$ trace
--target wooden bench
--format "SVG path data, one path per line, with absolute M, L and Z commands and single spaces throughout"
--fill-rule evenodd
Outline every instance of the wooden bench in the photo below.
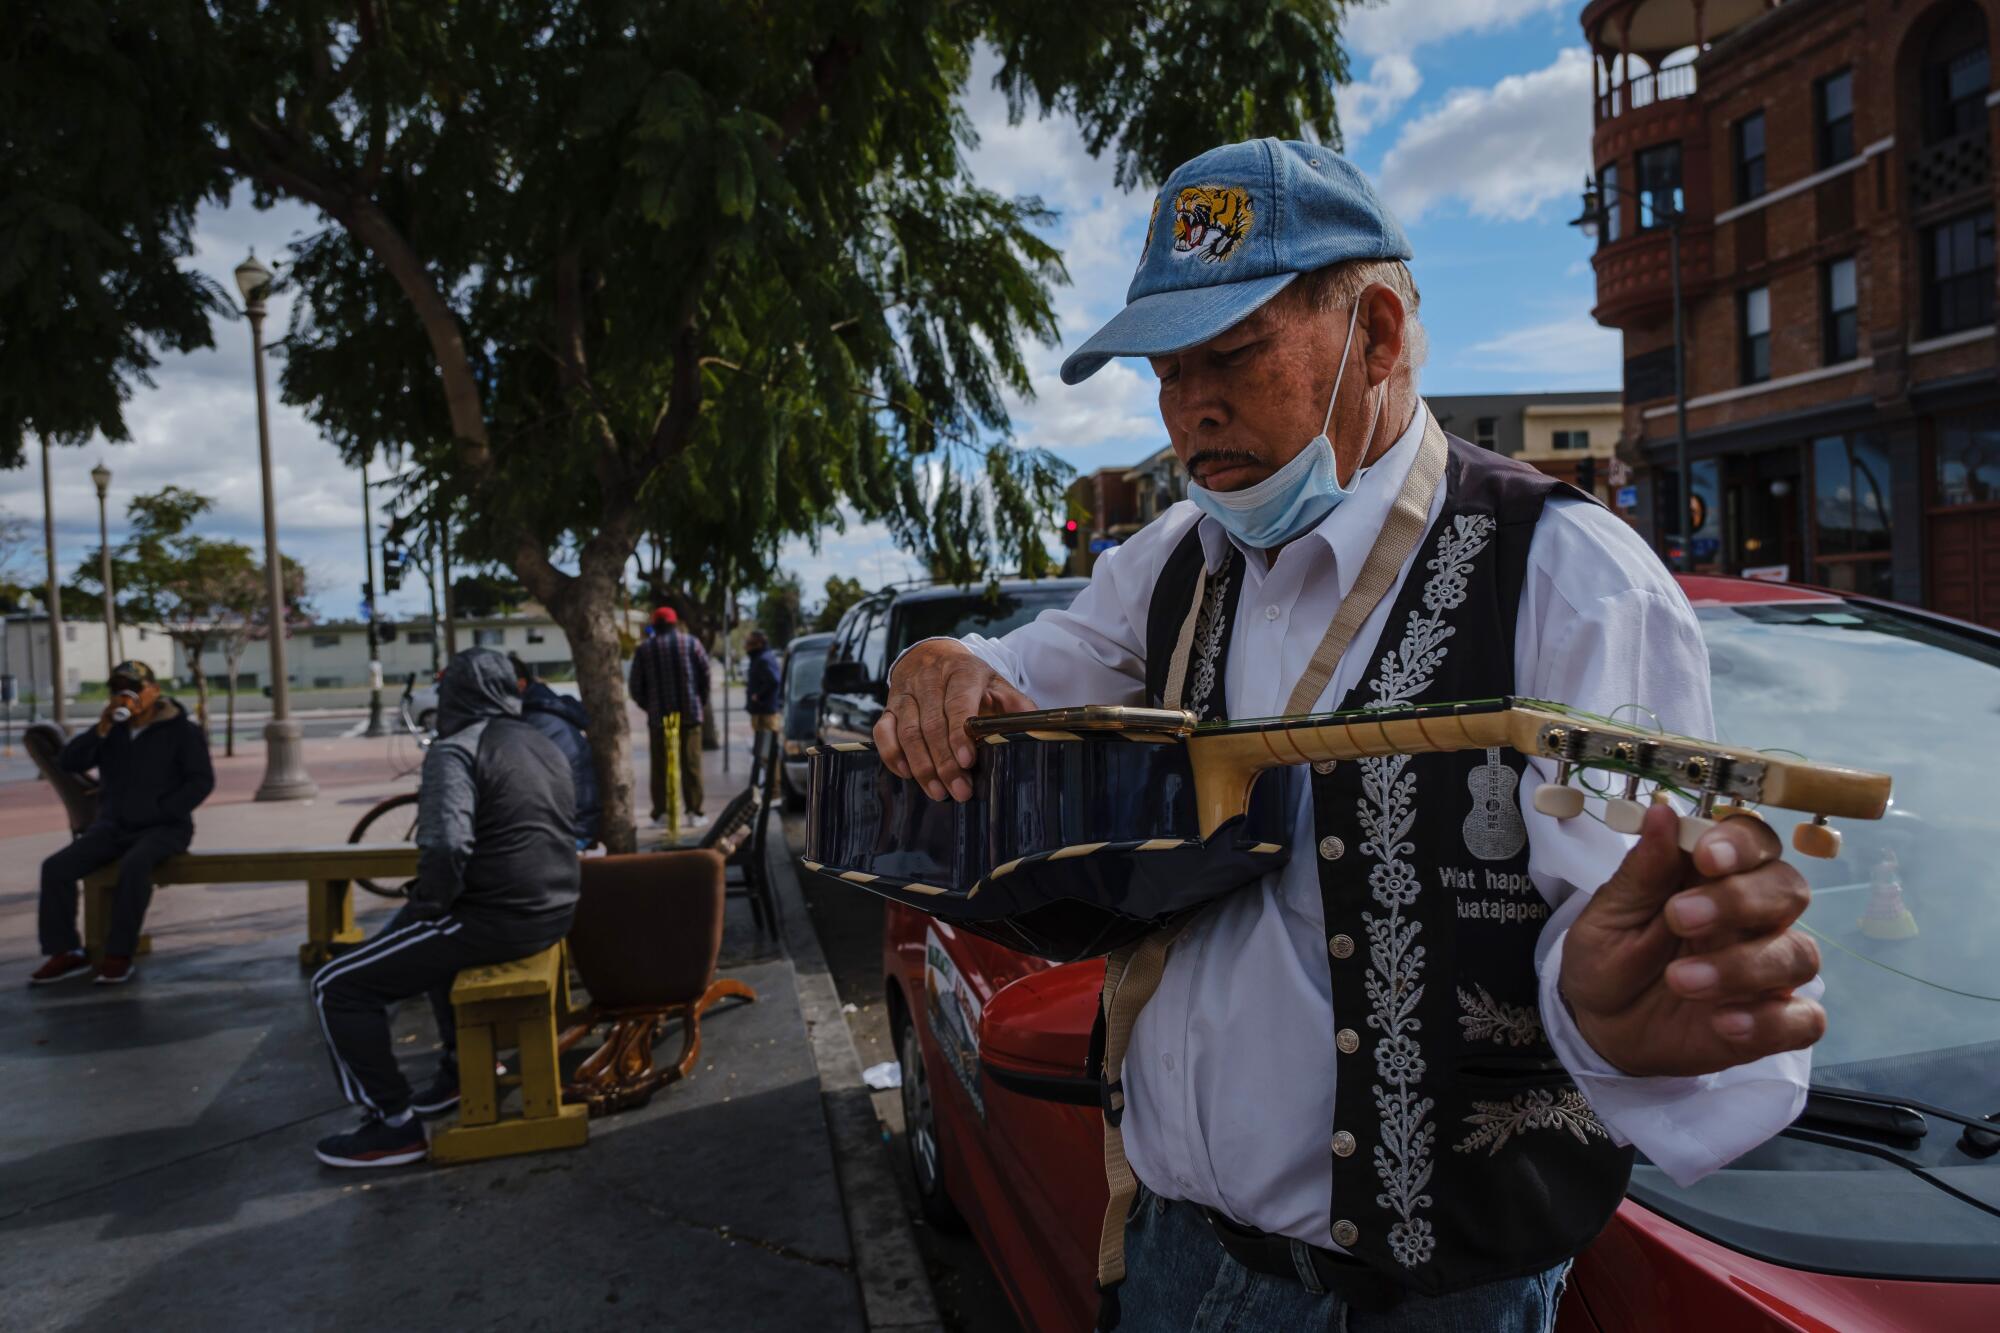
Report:
M 557 1021 L 567 1007 L 566 956 L 560 943 L 527 958 L 459 971 L 451 992 L 456 1014 L 460 1099 L 456 1123 L 432 1137 L 432 1161 L 455 1162 L 583 1146 L 588 1134 L 588 1107 L 563 1102 L 557 1048 Z M 500 1087 L 518 1085 L 523 1096 L 520 1114 L 503 1119 L 499 1115 Z M 511 1046 L 519 1051 L 519 1075 L 496 1076 L 495 1055 Z
M 350 883 L 353 879 L 400 880 L 416 876 L 418 848 L 412 843 L 393 844 L 341 844 L 327 847 L 189 851 L 166 859 L 154 869 L 154 886 L 302 881 L 308 885 L 308 939 L 299 946 L 300 964 L 308 968 L 319 967 L 339 949 L 360 943 L 365 936 L 355 923 Z M 101 960 L 118 868 L 116 862 L 91 873 L 83 880 L 86 949 L 93 960 Z M 151 938 L 142 934 L 137 950 L 142 953 L 150 952 Z

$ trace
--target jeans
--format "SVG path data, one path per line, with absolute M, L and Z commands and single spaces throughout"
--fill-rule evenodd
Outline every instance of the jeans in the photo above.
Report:
M 683 809 L 688 814 L 700 814 L 704 799 L 702 772 L 702 723 L 691 715 L 681 714 L 680 719 L 680 779 Z M 649 717 L 650 791 L 653 818 L 658 819 L 665 813 L 666 795 L 666 745 L 663 737 L 663 717 Z
M 1332 1333 L 1551 1333 L 1569 1266 L 1568 1261 L 1537 1275 L 1494 1282 L 1442 1296 L 1409 1295 L 1388 1311 L 1369 1312 L 1349 1307 L 1336 1296 L 1310 1289 L 1303 1283 L 1247 1270 L 1223 1249 L 1197 1205 L 1160 1199 L 1141 1187 L 1125 1229 L 1126 1278 L 1118 1290 L 1121 1313 L 1118 1333 L 1254 1333 L 1328 1330 Z
M 191 823 L 125 831 L 97 824 L 42 862 L 39 914 L 40 945 L 44 955 L 53 956 L 82 948 L 76 924 L 78 881 L 90 872 L 115 861 L 120 863 L 104 948 L 107 956 L 131 957 L 136 951 L 145 915 L 153 893 L 152 870 L 161 860 L 188 850 L 192 834 Z

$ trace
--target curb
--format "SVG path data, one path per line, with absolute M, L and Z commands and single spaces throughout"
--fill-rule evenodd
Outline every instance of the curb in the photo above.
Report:
M 822 1099 L 868 1330 L 884 1333 L 942 1333 L 943 1328 L 926 1269 L 886 1151 L 869 1089 L 862 1080 L 860 1061 L 797 880 L 782 832 L 767 842 L 767 860 L 784 925 L 783 935 L 820 1080 Z

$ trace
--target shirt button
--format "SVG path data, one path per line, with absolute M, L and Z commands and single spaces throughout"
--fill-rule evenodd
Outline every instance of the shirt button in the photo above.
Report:
M 1358 1033 L 1352 1028 L 1343 1028 L 1336 1033 L 1336 1044 L 1339 1051 L 1344 1054 L 1353 1054 L 1358 1050 L 1359 1044 Z
M 1344 1247 L 1351 1247 L 1356 1244 L 1359 1238 L 1358 1228 L 1350 1220 L 1342 1219 L 1335 1222 L 1332 1229 L 1332 1236 L 1335 1242 Z
M 1332 1150 L 1335 1155 L 1342 1158 L 1350 1157 L 1356 1150 L 1356 1140 L 1352 1134 L 1343 1130 L 1336 1133 L 1332 1140 Z
M 1315 761 L 1311 766 L 1315 773 L 1323 776 L 1329 775 L 1335 771 L 1339 762 L 1335 760 Z
M 1175 1062 L 1174 1057 L 1170 1054 L 1163 1055 L 1163 1065 L 1169 1072 L 1175 1069 Z
M 1337 959 L 1346 959 L 1353 955 L 1355 947 L 1353 939 L 1347 934 L 1336 934 L 1330 938 L 1328 945 L 1330 954 Z
M 1330 861 L 1337 860 L 1343 856 L 1345 851 L 1345 844 L 1338 836 L 1328 835 L 1319 841 L 1318 850 L 1321 857 Z
M 1274 621 L 1279 618 L 1280 612 L 1280 608 L 1275 605 L 1267 605 L 1264 613 L 1266 621 Z

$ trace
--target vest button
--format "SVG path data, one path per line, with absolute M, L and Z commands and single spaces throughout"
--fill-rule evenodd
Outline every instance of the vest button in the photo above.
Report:
M 1315 773 L 1323 776 L 1332 774 L 1339 764 L 1337 760 L 1314 761 L 1312 768 Z
M 1320 840 L 1318 847 L 1319 854 L 1324 859 L 1331 861 L 1340 859 L 1345 853 L 1345 844 L 1338 836 L 1328 835 Z
M 1330 954 L 1337 959 L 1347 959 L 1354 953 L 1355 945 L 1353 939 L 1347 934 L 1336 934 L 1330 938 L 1328 946 Z
M 1343 1247 L 1352 1247 L 1359 1241 L 1359 1230 L 1350 1220 L 1342 1219 L 1335 1222 L 1332 1229 L 1332 1236 L 1335 1242 Z
M 1332 1140 L 1332 1150 L 1335 1155 L 1342 1158 L 1350 1157 L 1355 1151 L 1357 1144 L 1353 1135 L 1345 1130 L 1336 1132 Z
M 1268 605 L 1265 609 L 1265 617 L 1267 621 L 1274 621 L 1278 619 L 1281 613 L 1279 607 L 1275 605 Z
M 1344 1054 L 1353 1054 L 1359 1049 L 1359 1040 L 1358 1033 L 1352 1028 L 1341 1028 L 1336 1035 L 1336 1044 L 1339 1051 Z

